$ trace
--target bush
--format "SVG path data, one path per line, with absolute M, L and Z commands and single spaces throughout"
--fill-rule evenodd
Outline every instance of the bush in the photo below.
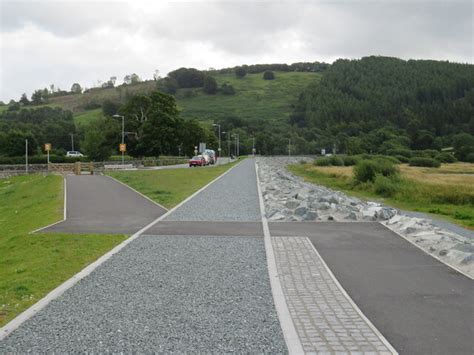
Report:
M 408 158 L 410 158 L 413 156 L 413 152 L 411 150 L 403 148 L 399 148 L 397 149 L 391 149 L 387 150 L 387 155 L 392 156 L 398 157 L 401 156 Z
M 366 160 L 360 161 L 355 165 L 353 169 L 355 181 L 360 182 L 373 182 L 378 174 L 387 177 L 396 178 L 399 174 L 399 170 L 397 166 L 393 163 L 387 160 L 380 159 L 376 160 Z
M 331 161 L 329 157 L 322 157 L 324 158 L 315 159 L 314 164 L 314 165 L 319 166 L 332 166 Z
M 409 160 L 409 164 L 410 166 L 427 167 L 431 167 L 436 168 L 440 167 L 441 163 L 437 160 L 431 158 L 425 157 L 416 157 Z
M 242 67 L 237 67 L 239 68 L 235 69 L 235 73 L 236 77 L 241 78 L 245 77 L 247 75 L 247 71 Z
M 328 159 L 330 159 L 330 165 L 335 166 L 344 166 L 344 161 L 338 156 L 332 156 Z
M 402 163 L 408 163 L 410 159 L 410 158 L 407 157 L 402 155 L 395 155 L 394 157 L 400 161 Z
M 263 79 L 266 80 L 274 80 L 275 77 L 273 71 L 268 71 L 270 70 L 266 71 L 265 71 L 263 75 Z
M 377 175 L 375 176 L 374 187 L 374 191 L 379 195 L 385 197 L 391 197 L 397 193 L 399 189 L 399 185 L 398 185 L 396 180 L 393 178 L 386 177 L 382 175 Z
M 471 153 L 467 154 L 467 155 L 465 159 L 466 162 L 474 163 L 474 153 Z
M 206 76 L 204 80 L 204 82 L 203 91 L 207 94 L 208 94 L 212 95 L 217 93 L 218 87 L 216 80 L 212 77 L 210 76 Z
M 439 154 L 434 158 L 437 160 L 442 163 L 453 163 L 457 161 L 453 154 L 446 152 L 444 152 Z
M 229 83 L 224 83 L 221 87 L 222 94 L 225 95 L 233 95 L 235 94 L 235 90 L 232 85 L 228 84 Z
M 345 167 L 346 166 L 351 166 L 356 165 L 359 160 L 360 162 L 360 158 L 355 156 L 343 156 L 342 159 Z
M 427 150 L 423 150 L 413 151 L 413 157 L 424 157 L 433 158 L 439 154 L 439 151 L 430 149 L 425 149 Z

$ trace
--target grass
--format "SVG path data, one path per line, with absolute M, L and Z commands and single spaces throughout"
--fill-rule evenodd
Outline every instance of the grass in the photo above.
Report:
M 38 175 L 14 177 L 0 180 L 0 327 L 44 296 L 50 291 L 92 262 L 126 238 L 124 235 L 74 235 L 54 233 L 48 233 L 28 234 L 33 230 L 62 219 L 63 199 L 62 185 L 63 181 L 62 177 L 53 175 L 46 176 Z
M 76 113 L 74 115 L 74 120 L 76 127 L 83 126 L 84 126 L 96 120 L 100 119 L 104 117 L 101 108 L 98 109 L 90 110 L 84 112 Z
M 377 200 L 401 209 L 423 212 L 439 216 L 474 231 L 474 164 L 461 163 L 444 164 L 439 168 L 432 168 L 410 167 L 406 165 L 400 165 L 401 177 L 400 181 L 396 183 L 397 191 L 392 197 L 381 198 L 375 191 L 372 183 L 354 184 L 351 167 L 318 167 L 311 164 L 303 164 L 289 166 L 290 171 L 310 182 L 322 185 L 365 199 Z
M 286 120 L 292 109 L 291 105 L 297 100 L 298 96 L 308 85 L 321 77 L 319 73 L 282 72 L 275 72 L 275 80 L 262 80 L 263 73 L 255 74 L 249 74 L 241 79 L 236 78 L 234 74 L 215 74 L 214 77 L 218 83 L 219 87 L 224 83 L 230 83 L 236 91 L 236 95 L 224 95 L 220 93 L 213 95 L 204 94 L 201 89 L 180 89 L 176 95 L 179 108 L 182 110 L 182 116 L 186 118 L 196 118 L 202 121 L 206 121 L 233 115 L 242 118 L 253 119 L 257 118 L 273 121 Z M 186 92 L 191 93 L 192 97 L 185 97 Z
M 171 169 L 139 171 L 128 171 L 122 172 L 118 171 L 108 172 L 109 175 L 125 183 L 167 208 L 172 208 L 189 196 L 236 164 L 235 162 L 229 164 L 207 168 Z

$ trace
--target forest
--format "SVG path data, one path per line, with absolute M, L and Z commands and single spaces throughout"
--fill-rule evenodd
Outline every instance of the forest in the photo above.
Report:
M 323 75 L 321 80 L 311 85 L 301 94 L 293 112 L 290 117 L 290 123 L 306 141 L 315 141 L 323 148 L 332 149 L 335 144 L 337 152 L 353 154 L 366 153 L 377 153 L 390 154 L 413 150 L 438 150 L 456 145 L 460 139 L 469 147 L 458 157 L 464 160 L 474 151 L 474 65 L 425 60 L 404 60 L 386 57 L 366 57 L 359 60 L 350 60 L 342 59 L 334 62 Z

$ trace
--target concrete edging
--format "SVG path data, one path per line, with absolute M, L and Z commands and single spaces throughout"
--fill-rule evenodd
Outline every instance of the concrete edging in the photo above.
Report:
M 63 186 L 64 194 L 63 201 L 63 219 L 32 231 L 27 234 L 33 234 L 41 231 L 55 225 L 60 223 L 66 221 L 67 217 L 67 185 L 66 176 L 64 176 L 63 181 Z
M 267 266 L 272 293 L 275 306 L 288 350 L 290 354 L 305 354 L 299 337 L 290 314 L 284 293 L 280 282 L 276 263 L 268 223 L 265 214 L 265 209 L 258 174 L 258 167 L 255 160 L 255 170 L 257 181 L 257 187 L 264 235 L 264 239 L 267 261 Z
M 150 223 L 103 255 L 54 289 L 30 307 L 18 315 L 0 329 L 0 341 L 2 340 L 19 327 L 26 321 L 48 305 L 53 300 L 61 296 L 66 291 L 91 273 L 98 267 L 134 240 L 141 236 L 144 232 L 163 219 L 168 215 L 201 192 L 207 188 L 212 184 L 227 174 L 233 169 L 239 165 L 243 160 L 235 165 L 188 197 L 173 208 Z M 39 230 L 46 228 L 45 226 Z

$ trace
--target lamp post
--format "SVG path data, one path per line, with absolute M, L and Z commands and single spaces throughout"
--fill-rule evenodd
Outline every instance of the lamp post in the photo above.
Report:
M 70 133 L 71 139 L 71 151 L 74 151 L 74 134 L 72 133 Z
M 239 135 L 237 134 L 233 134 L 233 136 L 235 139 L 235 154 L 237 158 L 239 155 Z
M 125 116 L 116 114 L 112 116 L 115 118 L 122 118 L 122 138 L 121 142 L 123 146 L 124 143 L 125 132 L 124 129 L 124 117 Z M 121 149 L 122 157 L 122 169 L 124 166 L 124 149 Z
M 225 131 L 220 132 L 224 135 L 228 132 Z
M 219 143 L 218 154 L 219 160 L 221 157 L 221 125 L 219 124 L 213 124 L 214 127 L 218 126 L 218 139 Z

